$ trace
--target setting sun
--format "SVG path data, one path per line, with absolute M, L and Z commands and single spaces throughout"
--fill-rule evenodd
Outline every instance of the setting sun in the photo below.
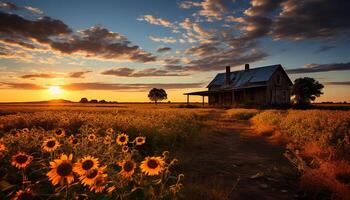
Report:
M 50 86 L 48 89 L 51 94 L 56 96 L 61 94 L 63 91 L 59 86 Z

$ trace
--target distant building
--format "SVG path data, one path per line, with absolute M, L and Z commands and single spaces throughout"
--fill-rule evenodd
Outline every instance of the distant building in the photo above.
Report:
M 209 105 L 220 106 L 256 105 L 273 105 L 290 104 L 291 90 L 292 82 L 283 68 L 280 64 L 276 65 L 267 66 L 250 69 L 249 64 L 246 64 L 244 70 L 230 72 L 230 66 L 226 66 L 226 73 L 221 73 L 217 74 L 207 87 L 208 91 L 185 93 L 187 96 L 187 101 L 189 104 L 189 95 L 198 95 L 203 97 L 203 104 L 204 102 L 204 97 L 208 96 Z

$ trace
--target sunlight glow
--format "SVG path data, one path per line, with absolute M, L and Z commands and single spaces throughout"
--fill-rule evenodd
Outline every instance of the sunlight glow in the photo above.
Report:
M 50 86 L 48 89 L 51 94 L 56 96 L 60 95 L 63 91 L 59 86 Z

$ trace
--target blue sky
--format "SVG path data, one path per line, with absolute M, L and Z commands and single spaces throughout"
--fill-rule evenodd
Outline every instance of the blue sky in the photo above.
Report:
M 30 95 L 30 90 L 43 89 L 52 85 L 60 85 L 68 91 L 66 97 L 75 100 L 82 96 L 92 96 L 96 88 L 92 83 L 102 83 L 108 86 L 97 89 L 104 92 L 104 97 L 109 98 L 109 92 L 127 93 L 131 90 L 133 94 L 140 93 L 134 98 L 120 98 L 119 101 L 135 101 L 146 93 L 147 88 L 159 83 L 169 90 L 169 99 L 175 101 L 183 101 L 182 93 L 202 89 L 216 73 L 224 71 L 225 65 L 230 65 L 234 69 L 242 69 L 245 62 L 255 67 L 280 63 L 286 69 L 301 69 L 296 73 L 290 73 L 291 79 L 307 76 L 313 77 L 325 84 L 324 95 L 318 101 L 350 101 L 350 96 L 344 93 L 349 89 L 350 61 L 349 56 L 350 48 L 349 33 L 350 25 L 347 21 L 350 16 L 345 10 L 350 7 L 349 2 L 342 0 L 333 1 L 329 0 L 307 1 L 298 4 L 296 0 L 267 0 L 263 1 L 225 0 L 169 1 L 160 0 L 148 1 L 119 1 L 1 1 L 0 12 L 10 20 L 18 17 L 24 20 L 16 26 L 9 24 L 0 30 L 0 80 L 3 90 L 10 93 L 21 89 Z M 56 33 L 45 33 L 45 30 L 25 30 L 25 27 L 35 27 L 43 17 L 50 17 L 44 23 L 49 23 L 47 30 L 57 27 L 57 23 L 63 24 L 69 31 L 58 28 Z M 94 39 L 104 31 L 114 33 L 113 38 L 98 38 L 107 43 L 93 49 Z M 88 83 L 79 92 L 71 89 L 79 83 Z M 320 69 L 308 74 L 303 70 L 311 66 Z M 35 48 L 26 48 L 22 43 L 34 44 Z M 4 96 L 0 101 L 17 101 Z M 12 83 L 25 83 L 24 89 Z M 75 72 L 84 72 L 76 77 L 70 75 Z M 156 49 L 168 46 L 164 51 Z M 129 84 L 138 84 L 139 89 Z M 28 96 L 24 96 L 17 100 L 24 100 Z M 122 45 L 116 49 L 115 44 Z M 333 84 L 340 81 L 343 84 Z M 301 19 L 300 12 L 304 15 Z

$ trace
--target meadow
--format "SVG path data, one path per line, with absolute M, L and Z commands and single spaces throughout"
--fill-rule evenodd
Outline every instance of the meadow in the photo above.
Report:
M 45 105 L 41 104 L 2 104 L 0 114 L 0 165 L 0 197 L 18 199 L 26 195 L 39 199 L 204 199 L 253 199 L 263 195 L 272 199 L 292 199 L 299 198 L 322 199 L 345 199 L 349 196 L 350 172 L 349 158 L 350 142 L 350 111 L 318 110 L 292 110 L 223 109 L 203 108 L 186 109 L 177 104 L 110 104 L 106 105 L 60 104 Z

